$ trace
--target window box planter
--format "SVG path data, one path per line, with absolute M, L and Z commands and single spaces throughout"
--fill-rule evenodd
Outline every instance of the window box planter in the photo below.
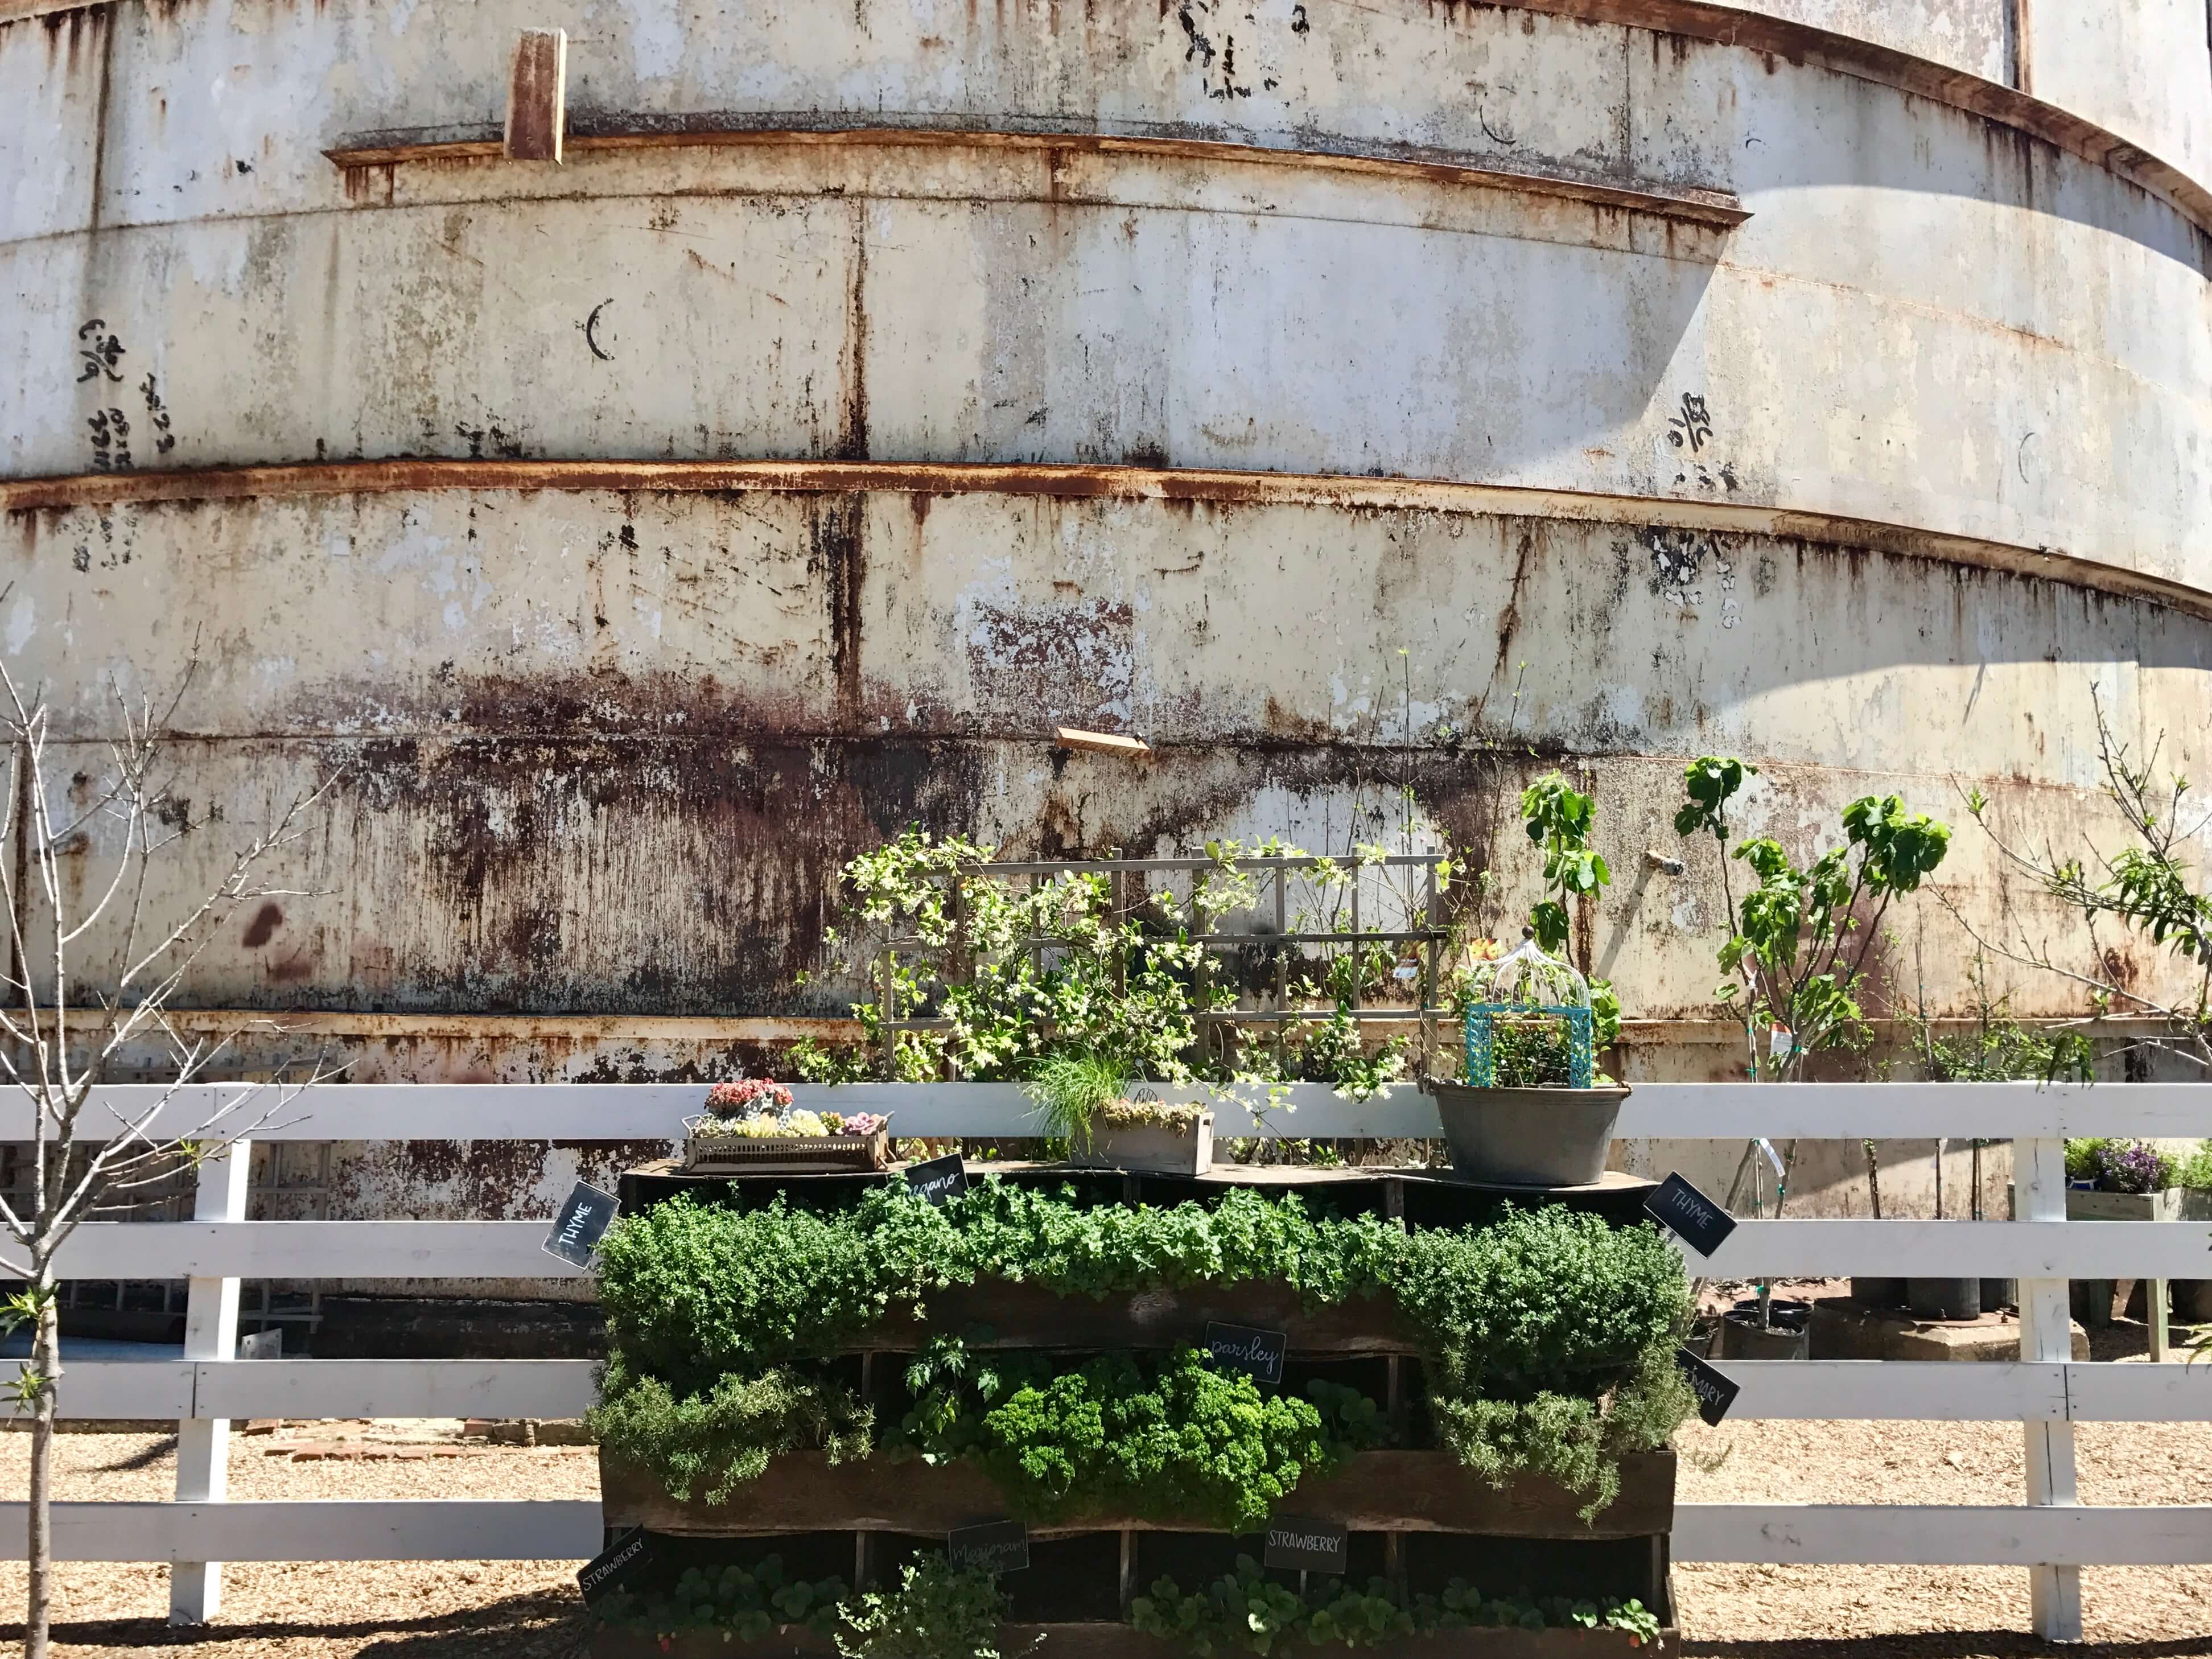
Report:
M 888 1128 L 879 1128 L 869 1135 L 838 1134 L 816 1136 L 749 1137 L 738 1133 L 727 1121 L 708 1114 L 685 1119 L 686 1139 L 683 1167 L 684 1173 L 707 1175 L 862 1172 L 884 1170 L 890 1163 Z
M 2181 1219 L 2184 1189 L 2176 1188 L 2142 1194 L 2070 1188 L 2067 1193 L 2067 1216 L 2069 1220 L 2132 1220 L 2157 1221 Z
M 1078 1167 L 1185 1175 L 1202 1174 L 1212 1169 L 1213 1114 L 1201 1111 L 1182 1122 L 1115 1124 L 1103 1118 L 1093 1125 L 1091 1142 L 1088 1148 L 1072 1151 L 1068 1162 Z

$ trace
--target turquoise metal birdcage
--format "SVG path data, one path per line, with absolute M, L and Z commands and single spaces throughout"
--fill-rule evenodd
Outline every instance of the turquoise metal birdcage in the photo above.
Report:
M 1577 1089 L 1592 1088 L 1595 1073 L 1594 1023 L 1588 981 L 1569 963 L 1548 955 L 1538 947 L 1531 929 L 1525 928 L 1522 944 L 1505 957 L 1479 966 L 1470 977 L 1464 1006 L 1464 1039 L 1467 1081 L 1474 1086 L 1492 1087 L 1496 1080 L 1496 1020 L 1525 1020 L 1533 1016 L 1556 1017 L 1565 1025 L 1568 1051 L 1568 1086 Z

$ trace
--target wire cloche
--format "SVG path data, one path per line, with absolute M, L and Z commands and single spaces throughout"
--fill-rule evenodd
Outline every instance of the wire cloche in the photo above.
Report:
M 1532 928 L 1524 927 L 1522 944 L 1504 957 L 1478 966 L 1470 975 L 1466 992 L 1465 1036 L 1466 1076 L 1470 1085 L 1495 1086 L 1495 1020 L 1546 1016 L 1559 1018 L 1567 1029 L 1568 1087 L 1590 1089 L 1594 1078 L 1594 1025 L 1588 980 L 1570 963 L 1545 953 L 1536 944 Z

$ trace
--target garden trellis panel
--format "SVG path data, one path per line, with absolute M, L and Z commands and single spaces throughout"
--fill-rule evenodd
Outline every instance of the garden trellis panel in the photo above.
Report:
M 1901 1273 L 1939 1251 L 1957 1271 L 2022 1279 L 2023 1360 L 2005 1365 L 1882 1362 L 1718 1362 L 1742 1387 L 1736 1417 L 2021 1421 L 2029 1439 L 2030 1502 L 2020 1506 L 1677 1505 L 1674 1559 L 2030 1566 L 2039 1631 L 2051 1637 L 2079 1635 L 2079 1566 L 2212 1562 L 2212 1506 L 2087 1510 L 2075 1501 L 2070 1429 L 2074 1421 L 2212 1421 L 2212 1366 L 2084 1364 L 2068 1358 L 2067 1279 L 2204 1275 L 2212 1261 L 2212 1225 L 2195 1221 L 2106 1226 L 2064 1222 L 2063 1139 L 2087 1133 L 2200 1137 L 2212 1133 L 2212 1085 L 1643 1085 L 1625 1106 L 1620 1133 L 1637 1138 L 1923 1138 L 1940 1134 L 2014 1140 L 2023 1221 L 1744 1221 L 1714 1260 L 1692 1265 L 1714 1275 Z M 591 1401 L 590 1361 L 234 1361 L 237 1279 L 560 1277 L 574 1271 L 539 1250 L 544 1222 L 198 1220 L 88 1224 L 64 1259 L 69 1277 L 190 1278 L 201 1339 L 185 1359 L 73 1364 L 62 1387 L 65 1415 L 178 1419 L 220 1454 L 217 1420 L 248 1417 L 573 1416 Z M 56 1542 L 62 1559 L 207 1564 L 224 1560 L 585 1559 L 600 1546 L 599 1506 L 590 1501 L 367 1501 L 57 1504 Z M 699 1095 L 696 1085 L 322 1085 L 305 1091 L 258 1137 L 274 1140 L 678 1140 Z M 1288 1121 L 1269 1110 L 1264 1091 L 1227 1091 L 1215 1099 L 1221 1133 L 1388 1139 L 1437 1133 L 1434 1109 L 1408 1085 L 1356 1103 L 1312 1084 L 1292 1089 Z M 940 1083 L 795 1088 L 802 1103 L 896 1110 L 905 1134 L 1006 1136 L 1022 1133 L 1030 1106 L 1018 1085 Z M 128 1112 L 150 1091 L 118 1085 L 88 1108 L 88 1121 Z M 209 1085 L 173 1103 L 179 1121 L 201 1121 L 226 1085 Z M 0 1139 L 29 1139 L 27 1106 L 0 1103 Z M 24 1504 L 0 1504 L 0 1539 L 21 1553 Z

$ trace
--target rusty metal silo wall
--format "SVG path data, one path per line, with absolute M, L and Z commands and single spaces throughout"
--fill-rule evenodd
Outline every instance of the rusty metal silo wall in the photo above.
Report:
M 68 10 L 0 0 L 1 397 L 7 568 L 0 641 L 52 684 L 73 733 L 98 737 L 107 683 L 165 684 L 197 653 L 191 773 L 204 808 L 237 812 L 343 762 L 338 806 L 312 851 L 325 896 L 267 910 L 206 958 L 204 1005 L 304 1010 L 375 1077 L 645 1076 L 714 1063 L 839 1009 L 836 988 L 803 989 L 841 860 L 915 819 L 1029 850 L 1165 851 L 1224 833 L 1343 842 L 1357 809 L 1405 777 L 1454 836 L 1490 853 L 1502 919 L 1534 882 L 1510 809 L 1534 771 L 1586 767 L 1620 884 L 1596 917 L 1594 952 L 1636 1019 L 1643 1075 L 1725 1074 L 1710 996 L 1720 896 L 1710 866 L 1656 872 L 1685 756 L 1731 750 L 1762 764 L 1755 823 L 1802 842 L 1857 794 L 1894 787 L 1952 816 L 1971 786 L 2015 830 L 2076 824 L 2097 805 L 2093 693 L 2128 735 L 2203 770 L 2212 635 L 2207 42 L 2196 0 L 2118 9 L 2003 0 L 1556 0 L 1485 7 L 1424 0 L 895 0 L 881 4 L 135 0 Z M 507 64 L 518 29 L 568 31 L 570 140 L 562 166 L 500 159 Z M 1939 1010 L 1966 995 L 1964 940 L 1927 905 L 1881 958 Z M 2037 912 L 1979 838 L 1961 835 L 1946 890 L 1985 923 Z M 1158 752 L 1142 770 L 1049 746 L 1054 722 L 1142 732 Z M 207 881 L 223 848 L 186 841 L 174 893 Z M 2022 1013 L 2066 1005 L 2048 980 L 2016 988 Z M 477 1184 L 553 1185 L 566 1164 Z

